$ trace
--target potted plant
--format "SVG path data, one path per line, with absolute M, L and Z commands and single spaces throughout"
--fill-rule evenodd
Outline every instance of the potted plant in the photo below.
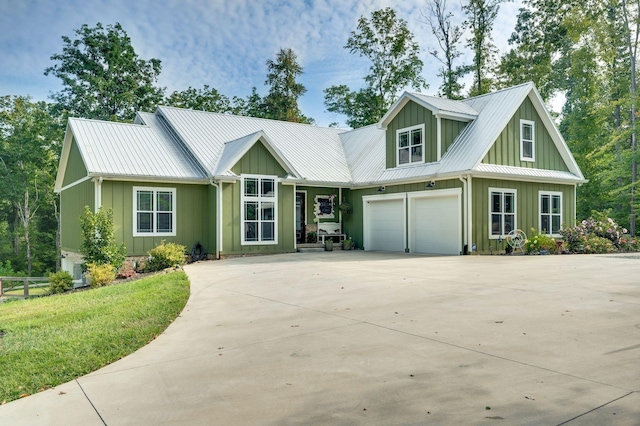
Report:
M 310 243 L 316 243 L 317 241 L 317 232 L 313 231 L 307 233 L 307 242 Z
M 352 213 L 352 208 L 351 204 L 346 201 L 344 201 L 340 204 L 339 204 L 338 208 L 343 216 L 347 216 Z
M 351 237 L 348 238 L 343 240 L 342 242 L 342 246 L 343 250 L 351 250 L 352 248 L 352 242 Z
M 333 239 L 331 238 L 325 238 L 325 251 L 333 251 Z

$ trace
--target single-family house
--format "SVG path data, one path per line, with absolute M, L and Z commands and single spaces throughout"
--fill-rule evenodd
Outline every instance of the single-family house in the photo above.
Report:
M 488 253 L 513 230 L 535 228 L 555 237 L 563 224 L 573 225 L 576 213 L 576 186 L 586 181 L 532 82 L 461 101 L 405 92 L 377 124 L 349 130 L 159 106 L 154 113 L 138 113 L 133 124 L 69 118 L 55 189 L 61 196 L 61 243 L 67 270 L 80 261 L 78 252 L 81 243 L 80 216 L 84 207 L 113 209 L 116 239 L 126 244 L 128 256 L 142 256 L 163 239 L 192 247 L 198 242 L 212 256 L 293 252 L 311 232 L 349 235 L 357 247 L 367 250 L 445 254 Z M 349 203 L 350 214 L 343 214 L 338 205 Z

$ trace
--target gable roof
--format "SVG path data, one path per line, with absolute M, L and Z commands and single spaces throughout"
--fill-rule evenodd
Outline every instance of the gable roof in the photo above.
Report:
M 259 140 L 288 174 L 287 181 L 304 185 L 328 185 L 357 187 L 455 177 L 463 174 L 568 183 L 581 183 L 585 180 L 566 143 L 555 126 L 539 94 L 531 82 L 496 92 L 460 101 L 437 98 L 420 94 L 405 92 L 378 124 L 352 130 L 335 129 L 303 124 L 159 106 L 155 113 L 137 113 L 136 125 L 92 120 L 70 119 L 55 189 L 60 189 L 72 139 L 77 143 L 90 176 L 138 180 L 173 180 L 205 183 L 209 179 L 237 178 L 231 169 Z M 443 117 L 468 122 L 438 162 L 391 168 L 386 169 L 386 125 L 411 100 Z M 482 164 L 483 159 L 507 124 L 528 97 L 570 171 L 566 172 Z
M 263 131 L 259 131 L 244 137 L 231 141 L 225 143 L 223 149 L 213 173 L 214 177 L 219 176 L 232 176 L 231 168 L 260 140 L 263 144 L 271 154 L 279 163 L 287 173 L 293 177 L 297 177 L 297 173 L 293 167 L 280 151 L 267 136 Z
M 172 180 L 194 182 L 207 181 L 207 175 L 177 141 L 161 128 L 152 114 L 147 114 L 145 118 L 151 125 L 144 125 L 73 118 L 69 118 L 55 185 L 55 191 L 61 190 L 72 143 L 76 143 L 89 176 L 116 177 L 125 176 L 130 179 L 151 181 L 158 180 Z

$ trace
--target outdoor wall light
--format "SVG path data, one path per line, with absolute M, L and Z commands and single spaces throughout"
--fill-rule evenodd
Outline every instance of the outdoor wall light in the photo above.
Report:
M 431 188 L 435 187 L 436 182 L 435 181 L 431 181 L 426 184 L 426 188 Z
M 386 186 L 380 186 L 377 190 L 378 193 L 384 192 L 386 188 L 384 187 Z

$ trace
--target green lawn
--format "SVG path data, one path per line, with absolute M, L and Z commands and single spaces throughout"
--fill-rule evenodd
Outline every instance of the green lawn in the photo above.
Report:
M 184 272 L 175 272 L 96 289 L 68 294 L 0 303 L 0 403 L 14 400 L 25 394 L 31 394 L 61 384 L 98 369 L 131 353 L 151 341 L 171 323 L 183 309 L 189 296 L 189 282 Z

